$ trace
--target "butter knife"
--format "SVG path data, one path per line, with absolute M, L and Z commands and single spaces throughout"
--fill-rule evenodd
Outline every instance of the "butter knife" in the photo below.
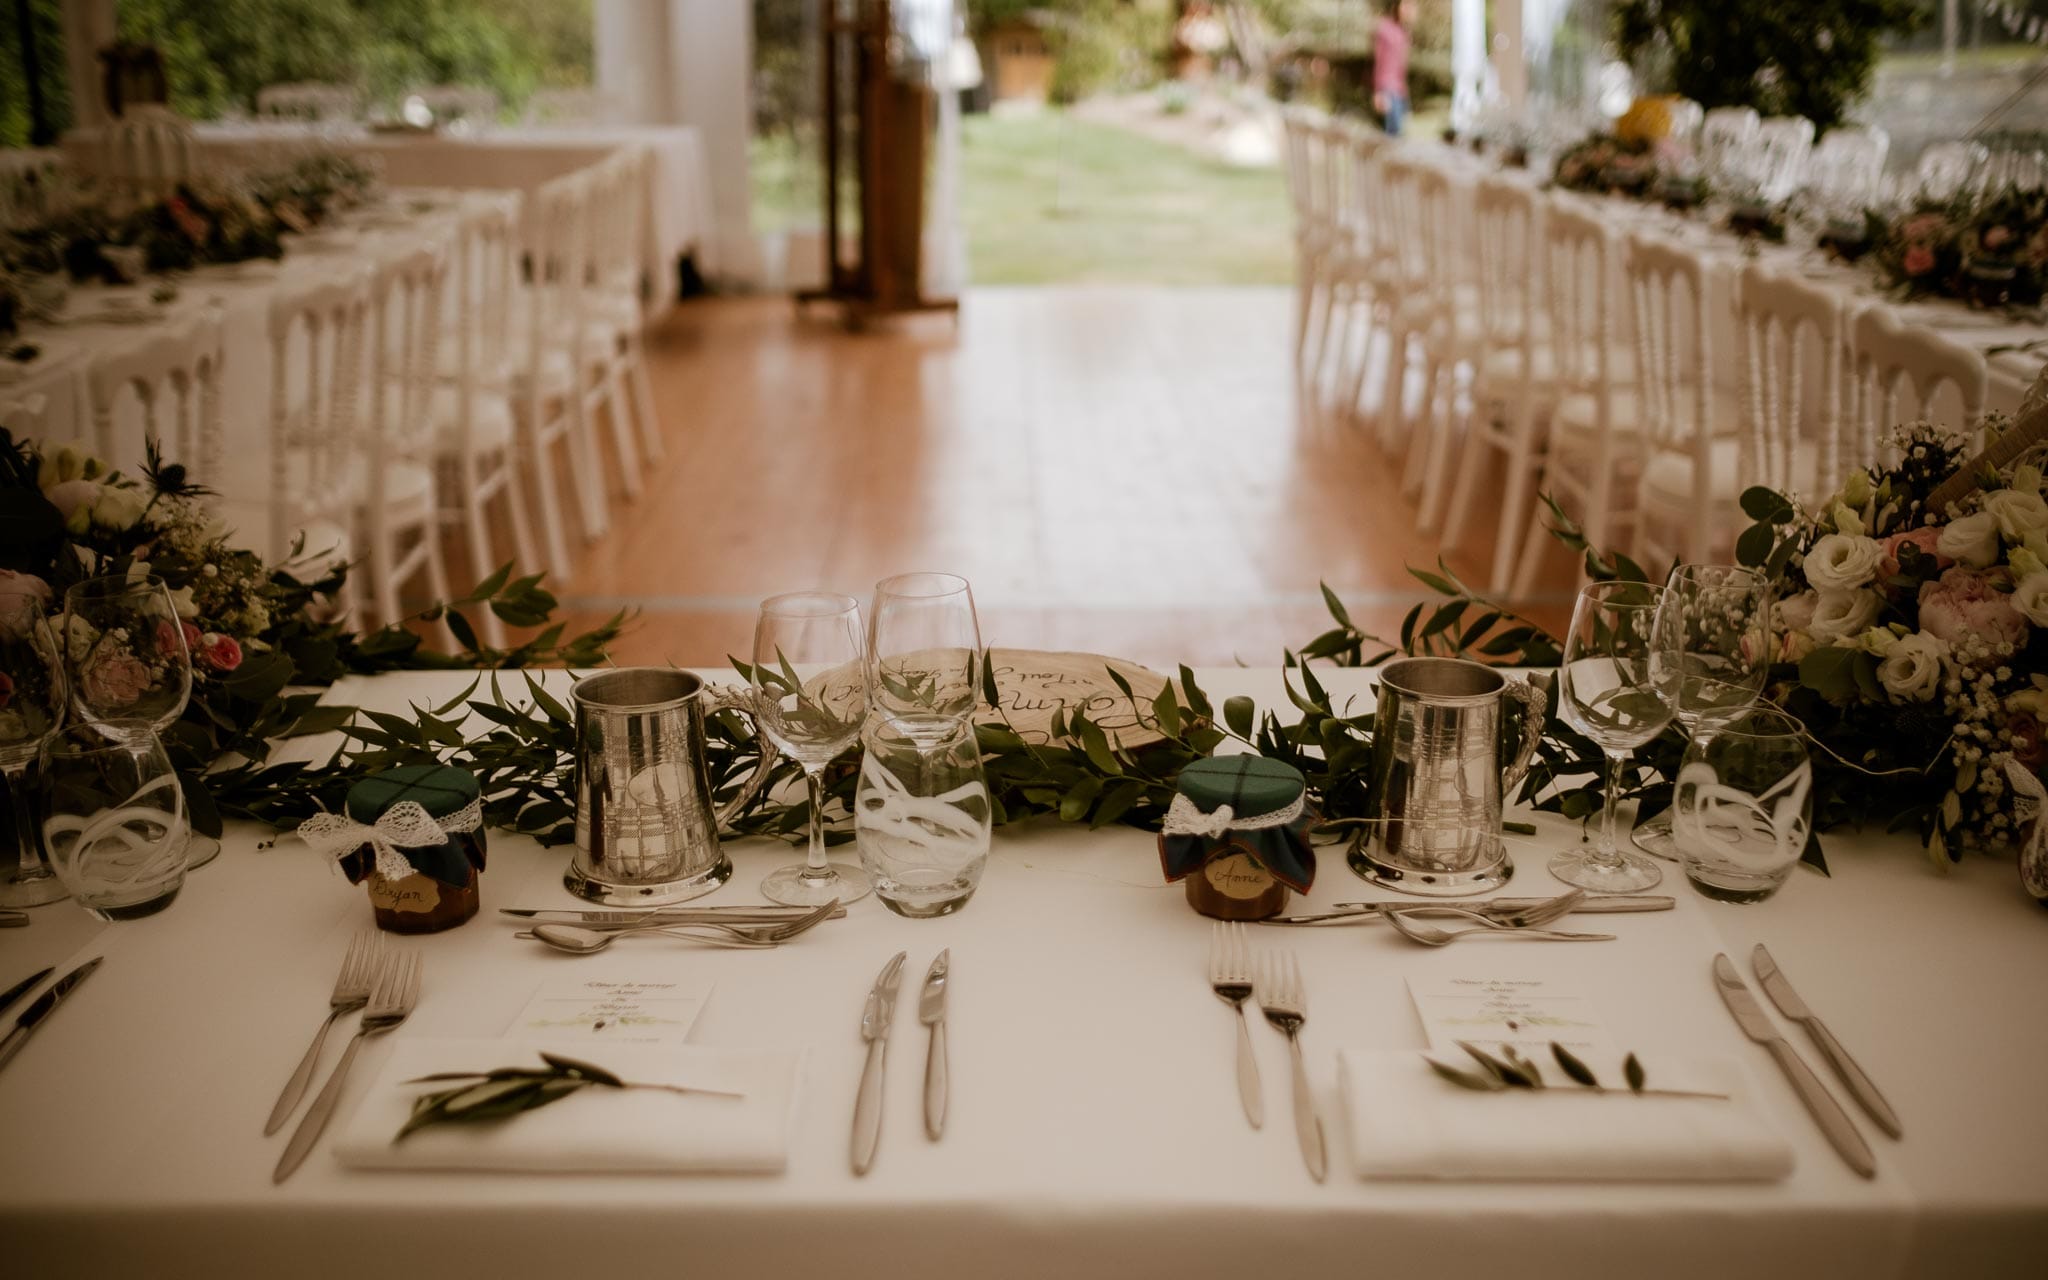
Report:
M 1902 1126 L 1895 1112 L 1866 1074 L 1823 1023 L 1798 996 L 1763 944 L 1758 944 L 1753 951 L 1752 962 L 1759 984 L 1784 1016 L 1803 1025 L 1838 1077 L 1863 1109 L 1884 1133 L 1895 1139 L 1902 1137 Z
M 44 980 L 54 971 L 54 967 L 45 967 L 7 990 L 4 994 L 0 994 L 0 1012 L 4 1012 L 9 1007 L 19 998 Z
M 67 973 L 27 1007 L 14 1026 L 0 1042 L 0 1068 L 4 1068 L 20 1050 L 27 1040 L 56 1007 L 101 964 L 103 957 L 95 957 Z
M 1726 1005 L 1745 1034 L 1768 1049 L 1823 1132 L 1851 1169 L 1866 1179 L 1876 1176 L 1875 1157 L 1848 1116 L 1766 1015 L 1725 953 L 1716 956 L 1713 967 L 1717 987 Z
M 864 1175 L 872 1165 L 878 1144 L 882 1109 L 882 1091 L 887 1034 L 893 1018 L 894 1006 L 906 953 L 899 951 L 882 969 L 868 995 L 861 1022 L 862 1037 L 867 1043 L 866 1059 L 858 1090 L 853 1120 L 850 1166 L 856 1175 Z
M 925 1074 L 924 1099 L 925 1126 L 928 1137 L 935 1141 L 942 1137 L 949 1097 L 949 1076 L 946 1037 L 946 1008 L 949 971 L 949 947 L 938 954 L 927 973 L 920 999 L 919 1019 L 929 1028 L 928 1051 Z

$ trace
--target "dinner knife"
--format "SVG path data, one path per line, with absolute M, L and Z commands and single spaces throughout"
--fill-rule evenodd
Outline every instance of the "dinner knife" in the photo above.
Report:
M 44 968 L 18 983 L 0 995 L 0 1013 L 4 1011 L 23 995 L 47 978 L 54 970 L 53 966 Z
M 1866 1074 L 1822 1022 L 1798 996 L 1763 944 L 1758 944 L 1753 951 L 1752 962 L 1759 983 L 1785 1017 L 1803 1025 L 1838 1077 L 1881 1130 L 1894 1139 L 1902 1137 L 1902 1126 L 1895 1112 Z
M 95 957 L 67 973 L 26 1008 L 14 1026 L 0 1042 L 0 1068 L 4 1068 L 52 1011 L 101 964 L 103 957 Z
M 1726 954 L 1717 955 L 1712 968 L 1719 992 L 1741 1029 L 1753 1040 L 1767 1047 L 1828 1139 L 1849 1166 L 1865 1179 L 1876 1176 L 1874 1155 L 1844 1111 L 1765 1014 Z
M 949 1093 L 948 1058 L 946 1040 L 946 1003 L 949 972 L 949 947 L 938 954 L 927 973 L 920 999 L 920 1019 L 929 1029 L 928 1052 L 925 1072 L 924 1101 L 925 1126 L 928 1137 L 935 1141 L 943 1136 Z
M 1337 903 L 1331 912 L 1270 917 L 1257 922 L 1261 924 L 1304 924 L 1349 923 L 1368 920 L 1388 910 L 1409 911 L 1434 907 L 1457 907 L 1501 913 L 1529 910 L 1546 904 L 1551 899 L 1535 898 L 1496 898 L 1479 900 L 1443 899 L 1383 900 Z M 1672 910 L 1676 899 L 1667 895 L 1589 895 L 1576 905 L 1571 913 L 1628 913 Z
M 780 922 L 807 916 L 813 908 L 766 906 L 734 906 L 717 907 L 674 907 L 645 910 L 602 910 L 499 908 L 500 914 L 526 919 L 548 918 L 555 921 L 599 926 L 636 924 L 656 921 L 673 922 L 680 920 L 706 919 L 729 923 Z M 840 918 L 846 913 L 843 906 L 834 910 L 827 918 Z
M 882 1090 L 887 1033 L 891 1025 L 896 997 L 906 953 L 899 951 L 882 969 L 868 995 L 861 1022 L 861 1033 L 867 1044 L 867 1055 L 858 1090 L 852 1128 L 851 1163 L 855 1175 L 864 1175 L 872 1165 L 878 1144 L 882 1107 Z

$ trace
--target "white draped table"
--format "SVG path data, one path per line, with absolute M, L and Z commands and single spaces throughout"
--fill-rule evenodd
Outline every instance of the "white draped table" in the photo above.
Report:
M 923 923 L 896 918 L 870 899 L 791 946 L 753 954 L 641 939 L 594 958 L 566 958 L 517 939 L 498 906 L 573 906 L 559 882 L 568 852 L 494 832 L 481 917 L 451 933 L 405 942 L 425 956 L 424 998 L 396 1037 L 499 1035 L 545 978 L 709 973 L 717 985 L 693 1041 L 808 1051 L 787 1173 L 745 1177 L 498 1176 L 347 1172 L 324 1144 L 285 1186 L 268 1180 L 283 1140 L 259 1137 L 264 1117 L 320 1016 L 347 938 L 370 922 L 364 898 L 292 841 L 260 852 L 257 831 L 241 827 L 163 915 L 98 929 L 68 904 L 38 910 L 33 928 L 0 932 L 0 982 L 97 954 L 106 962 L 0 1076 L 0 1238 L 9 1275 L 561 1276 L 603 1271 L 855 1277 L 1180 1277 L 1214 1275 L 1872 1277 L 2036 1275 L 2048 1250 L 2048 982 L 2048 917 L 2019 893 L 2011 867 L 1983 859 L 1941 878 L 1903 841 L 1870 837 L 1831 840 L 1832 881 L 1802 871 L 1776 900 L 1744 909 L 1705 903 L 1668 878 L 1677 911 L 1597 918 L 1619 941 L 1573 947 L 1481 941 L 1421 950 L 1378 926 L 1257 932 L 1257 943 L 1298 947 L 1309 999 L 1306 1051 L 1333 1144 L 1329 1182 L 1308 1178 L 1287 1119 L 1284 1043 L 1263 1024 L 1253 1028 L 1270 1119 L 1250 1131 L 1235 1101 L 1231 1020 L 1204 980 L 1209 928 L 1160 877 L 1153 838 L 1124 829 L 1090 833 L 1049 825 L 999 835 L 981 891 L 960 915 Z M 1792 1178 L 1778 1185 L 1365 1184 L 1353 1175 L 1334 1079 L 1339 1048 L 1421 1048 L 1408 977 L 1506 973 L 1546 977 L 1591 996 L 1619 1044 L 1649 1052 L 1728 1055 L 1744 1063 L 1797 1156 Z M 1718 949 L 1746 958 L 1762 940 L 1890 1098 L 1905 1123 L 1902 1143 L 1870 1134 L 1881 1172 L 1869 1183 L 1846 1171 L 1762 1052 L 1744 1041 L 1714 992 L 1708 965 Z M 880 1158 L 857 1180 L 846 1162 L 863 997 L 876 971 L 899 948 L 910 952 L 891 1050 Z M 915 982 L 941 946 L 953 950 L 952 1107 L 944 1141 L 927 1142 L 918 1116 L 925 1031 L 915 1022 Z M 389 710 L 453 695 L 461 676 L 407 674 L 342 687 L 343 696 Z M 1545 816 L 1537 839 L 1516 841 L 1518 895 L 1556 891 L 1542 863 L 1578 829 Z M 756 881 L 792 850 L 752 841 L 733 848 L 738 874 L 710 902 L 753 901 Z M 1200 672 L 1206 691 L 1284 705 L 1277 671 Z M 1311 906 L 1367 894 L 1338 858 L 1325 857 Z M 356 1068 L 342 1120 L 391 1047 L 373 1040 Z M 1367 687 L 1361 673 L 1334 673 L 1338 691 Z

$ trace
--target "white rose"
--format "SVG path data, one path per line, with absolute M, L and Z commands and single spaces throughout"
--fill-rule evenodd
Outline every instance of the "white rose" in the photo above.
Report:
M 1835 532 L 1821 537 L 1806 554 L 1804 572 L 1810 584 L 1819 591 L 1848 590 L 1867 585 L 1875 576 L 1883 556 L 1883 546 L 1872 538 Z
M 1817 592 L 1808 591 L 1775 603 L 1777 626 L 1785 632 L 1810 630 L 1818 605 L 1819 597 Z
M 2048 571 L 2031 573 L 2020 579 L 2011 596 L 2011 602 L 2014 608 L 2036 625 L 2048 627 Z
M 1938 554 L 1976 568 L 1985 568 L 1995 563 L 1999 557 L 1998 519 L 1991 512 L 1983 511 L 1961 518 L 1940 529 L 1936 549 Z
M 1850 643 L 1873 624 L 1881 607 L 1881 599 L 1872 592 L 1858 590 L 1822 591 L 1809 631 L 1822 644 L 1835 645 Z
M 102 487 L 99 496 L 93 505 L 91 517 L 92 521 L 112 531 L 121 532 L 133 528 L 141 518 L 147 506 L 147 499 L 140 490 L 109 485 Z
M 2006 489 L 1990 493 L 1983 501 L 1983 512 L 1994 517 L 2001 532 L 2008 541 L 2022 542 L 2028 533 L 2048 530 L 2048 502 L 2038 493 Z
M 1941 678 L 1942 662 L 1948 651 L 1946 643 L 1936 636 L 1922 632 L 1900 637 L 1877 667 L 1877 677 L 1885 689 L 1896 701 L 1925 701 L 1933 697 Z

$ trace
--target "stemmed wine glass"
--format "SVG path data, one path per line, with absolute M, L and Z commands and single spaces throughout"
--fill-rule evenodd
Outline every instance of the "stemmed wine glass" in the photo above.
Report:
M 1670 722 L 1676 697 L 1677 673 L 1659 653 L 1653 639 L 1657 610 L 1665 589 L 1644 583 L 1616 581 L 1592 584 L 1580 592 L 1566 639 L 1559 678 L 1559 709 L 1563 719 L 1602 748 L 1608 760 L 1599 845 L 1561 853 L 1549 862 L 1550 872 L 1565 883 L 1595 892 L 1632 894 L 1659 883 L 1663 873 L 1655 861 L 1619 847 L 1616 836 L 1623 772 L 1631 751 L 1653 740 Z
M 893 576 L 877 583 L 869 617 L 869 647 L 872 677 L 872 696 L 878 709 L 891 716 L 964 718 L 972 714 L 977 691 L 981 641 L 971 586 L 965 578 L 948 573 L 918 572 Z
M 1770 606 L 1768 581 L 1755 569 L 1722 565 L 1679 565 L 1668 580 L 1653 626 L 1653 643 L 1662 660 L 1677 673 L 1674 716 L 1691 740 L 1745 714 L 1759 698 L 1770 667 Z M 1632 843 L 1645 852 L 1671 861 L 1679 857 L 1672 833 L 1672 812 L 1668 809 L 1635 830 Z
M 109 740 L 126 741 L 152 732 L 161 735 L 181 717 L 189 701 L 193 676 L 188 625 L 178 615 L 167 585 L 158 577 L 108 574 L 79 581 L 65 591 L 63 627 L 73 710 Z M 199 867 L 219 852 L 218 842 L 193 833 L 187 843 L 188 867 Z
M 854 901 L 870 892 L 870 877 L 856 865 L 827 862 L 823 837 L 824 769 L 833 759 L 858 739 L 868 712 L 866 645 L 858 603 L 850 596 L 820 590 L 777 595 L 762 603 L 755 635 L 752 676 L 758 724 L 770 741 L 803 769 L 809 792 L 810 822 L 806 863 L 779 868 L 762 881 L 761 893 L 773 902 L 801 906 Z
M 46 861 L 29 785 L 28 767 L 63 723 L 67 699 L 64 667 L 54 635 L 38 599 L 26 595 L 0 596 L 0 771 L 5 773 L 6 803 L 11 814 L 16 854 L 15 864 L 0 871 L 0 906 L 15 908 L 37 906 L 60 900 L 69 893 Z

